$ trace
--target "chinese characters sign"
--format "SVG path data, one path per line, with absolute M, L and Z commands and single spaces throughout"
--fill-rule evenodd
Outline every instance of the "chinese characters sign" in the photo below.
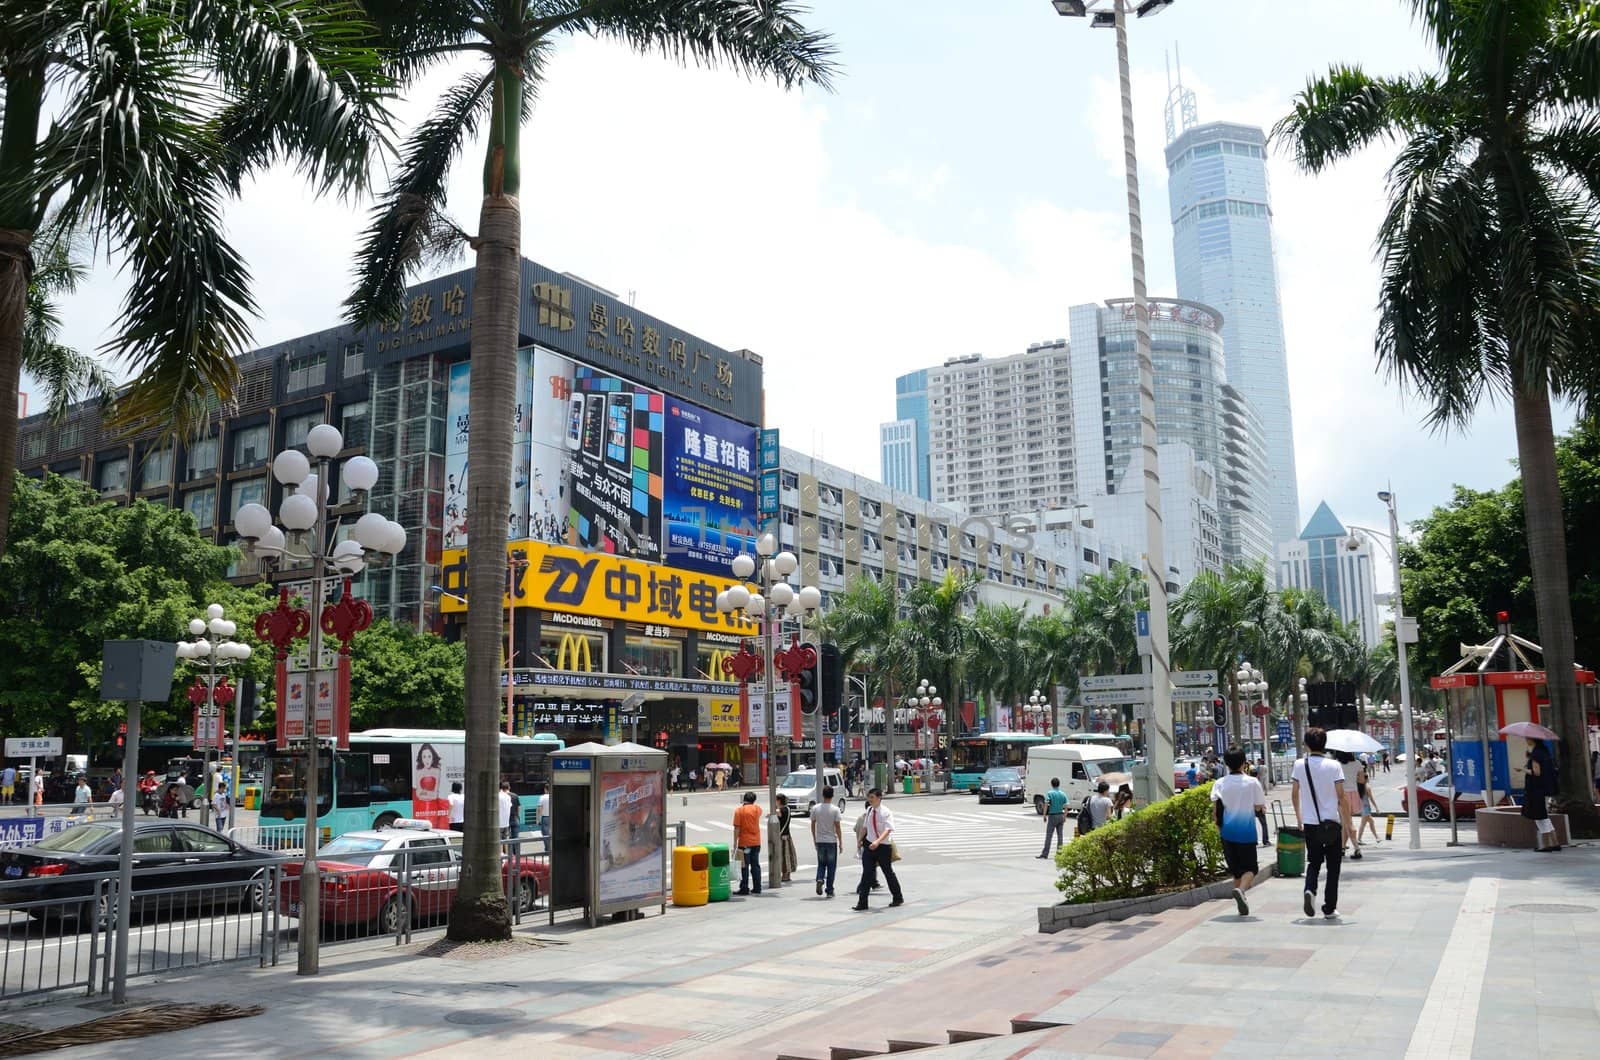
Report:
M 732 559 L 743 552 L 753 552 L 759 454 L 756 450 L 756 429 L 686 404 L 670 402 L 664 430 L 665 469 L 663 516 L 666 560 L 691 569 L 720 573 L 729 571 Z

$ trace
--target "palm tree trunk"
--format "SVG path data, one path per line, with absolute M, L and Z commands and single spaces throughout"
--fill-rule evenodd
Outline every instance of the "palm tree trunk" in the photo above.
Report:
M 34 271 L 30 250 L 36 218 L 25 214 L 39 205 L 25 201 L 17 204 L 16 213 L 0 216 L 0 403 L 0 535 L 0 557 L 6 552 L 16 461 L 21 362 L 27 291 Z M 28 187 L 37 153 L 38 130 L 45 84 L 43 58 L 30 63 L 18 62 L 5 68 L 5 119 L 0 124 L 0 186 L 11 188 Z
M 1574 672 L 1575 637 L 1571 606 L 1563 505 L 1555 462 L 1555 446 L 1548 394 L 1542 387 L 1532 392 L 1520 387 L 1512 394 L 1528 545 L 1553 728 L 1558 734 L 1560 796 L 1571 804 L 1593 805 L 1593 783 L 1587 758 L 1587 726 Z
M 516 163 L 520 128 L 520 82 L 515 71 L 502 70 L 496 84 L 476 250 L 471 347 L 468 525 L 468 579 L 470 599 L 466 627 L 465 722 L 465 833 L 460 881 L 449 919 L 448 937 L 461 942 L 510 938 L 509 908 L 503 891 L 497 817 L 501 693 L 498 685 L 503 627 L 501 599 L 506 573 L 506 532 L 509 507 L 520 286 L 520 212 Z

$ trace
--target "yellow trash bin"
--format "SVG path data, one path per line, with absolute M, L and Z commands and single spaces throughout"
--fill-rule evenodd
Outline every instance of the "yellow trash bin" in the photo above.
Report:
M 673 853 L 673 903 L 678 906 L 698 906 L 707 904 L 709 895 L 710 855 L 705 846 L 675 846 Z

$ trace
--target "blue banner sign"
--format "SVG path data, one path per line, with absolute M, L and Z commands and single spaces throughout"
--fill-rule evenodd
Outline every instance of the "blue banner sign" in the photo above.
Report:
M 761 468 L 766 469 L 777 469 L 780 465 L 780 433 L 778 428 L 761 429 L 760 436 L 760 452 Z

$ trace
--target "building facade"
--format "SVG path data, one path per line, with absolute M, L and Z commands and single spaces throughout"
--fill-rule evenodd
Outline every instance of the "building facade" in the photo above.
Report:
M 1264 446 L 1268 457 L 1269 541 L 1291 540 L 1299 524 L 1298 491 L 1285 342 L 1271 220 L 1272 215 L 1266 165 L 1266 137 L 1260 128 L 1219 121 L 1187 128 L 1166 146 L 1177 296 L 1214 306 L 1221 312 L 1227 379 L 1255 407 L 1264 427 Z
M 931 498 L 929 434 L 928 369 L 920 369 L 896 378 L 896 420 L 882 426 L 881 437 L 884 482 L 899 491 L 927 500 Z M 906 458 L 913 464 L 909 474 L 901 468 Z M 906 423 L 911 424 L 909 441 L 904 436 Z M 895 459 L 891 461 L 890 446 L 895 448 Z
M 1225 369 L 1222 315 L 1210 306 L 1182 299 L 1149 299 L 1149 326 L 1154 375 L 1158 445 L 1181 444 L 1211 473 L 1215 487 L 1211 502 L 1219 518 L 1222 560 L 1232 563 L 1270 563 L 1273 553 L 1262 504 L 1265 488 L 1259 421 L 1251 418 L 1248 404 L 1229 384 Z M 1134 485 L 1142 496 L 1140 392 L 1132 299 L 1112 299 L 1104 305 L 1078 305 L 1069 310 L 1076 472 L 1083 504 Z M 1180 559 L 1169 552 L 1169 560 L 1204 565 L 1204 545 L 1186 551 Z
M 919 431 L 925 431 L 925 425 L 915 420 L 898 420 L 880 424 L 880 437 L 881 479 L 883 483 L 894 491 L 926 499 L 926 491 L 922 471 L 926 463 L 917 443 Z
M 998 515 L 1069 506 L 1076 497 L 1071 367 L 1066 339 L 1030 345 L 1025 353 L 995 359 L 972 355 L 950 359 L 941 367 L 928 370 L 928 400 L 931 495 L 934 502 L 974 513 Z
M 1351 536 L 1324 501 L 1320 503 L 1298 538 L 1279 545 L 1280 585 L 1319 593 L 1344 622 L 1357 624 L 1364 644 L 1370 649 L 1376 646 L 1382 637 L 1376 595 L 1376 577 L 1372 542 L 1365 536 Z

